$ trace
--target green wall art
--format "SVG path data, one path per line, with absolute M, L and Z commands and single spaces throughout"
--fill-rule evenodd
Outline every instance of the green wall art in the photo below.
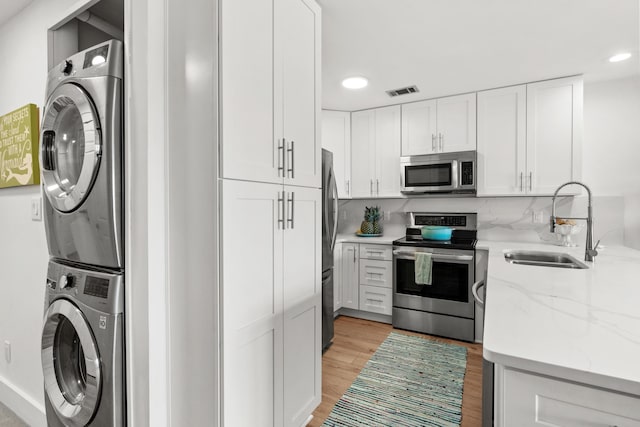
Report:
M 0 117 L 0 188 L 30 185 L 36 185 L 40 183 L 40 174 L 38 157 L 39 137 L 39 118 L 38 107 L 33 104 L 28 104 L 18 109 Z

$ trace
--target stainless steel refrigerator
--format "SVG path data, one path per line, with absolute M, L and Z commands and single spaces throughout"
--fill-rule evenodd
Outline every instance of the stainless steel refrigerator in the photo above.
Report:
M 338 216 L 338 199 L 337 186 L 333 166 L 333 155 L 330 151 L 322 149 L 322 156 L 322 248 L 322 343 L 324 351 L 330 345 L 334 335 L 333 296 L 333 274 L 334 258 L 333 253 L 337 234 Z

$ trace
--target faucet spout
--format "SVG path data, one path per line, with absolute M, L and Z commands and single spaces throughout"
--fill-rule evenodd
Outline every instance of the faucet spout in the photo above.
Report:
M 585 261 L 594 261 L 595 256 L 599 253 L 593 245 L 593 216 L 592 193 L 589 187 L 583 183 L 576 181 L 570 181 L 559 186 L 554 193 L 552 201 L 552 211 L 550 219 L 550 231 L 554 233 L 556 224 L 556 209 L 555 205 L 558 194 L 563 187 L 570 185 L 580 185 L 586 189 L 588 196 L 587 218 L 571 218 L 574 219 L 586 220 L 587 226 L 587 232 L 585 248 Z

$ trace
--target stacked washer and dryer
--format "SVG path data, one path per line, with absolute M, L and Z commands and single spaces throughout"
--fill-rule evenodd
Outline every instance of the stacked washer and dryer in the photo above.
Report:
M 47 288 L 42 336 L 42 358 L 47 422 L 49 426 L 126 426 L 124 345 L 123 162 L 123 47 L 121 42 L 112 40 L 73 55 L 49 72 L 47 84 L 47 97 L 42 120 L 40 157 L 44 198 L 45 227 L 50 257 L 46 282 Z

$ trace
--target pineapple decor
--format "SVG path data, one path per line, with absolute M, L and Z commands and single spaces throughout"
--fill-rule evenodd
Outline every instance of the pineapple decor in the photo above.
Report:
M 360 230 L 361 234 L 382 234 L 383 228 L 380 222 L 381 215 L 380 212 L 380 208 L 376 206 L 377 207 L 365 207 L 364 220 L 361 224 Z

